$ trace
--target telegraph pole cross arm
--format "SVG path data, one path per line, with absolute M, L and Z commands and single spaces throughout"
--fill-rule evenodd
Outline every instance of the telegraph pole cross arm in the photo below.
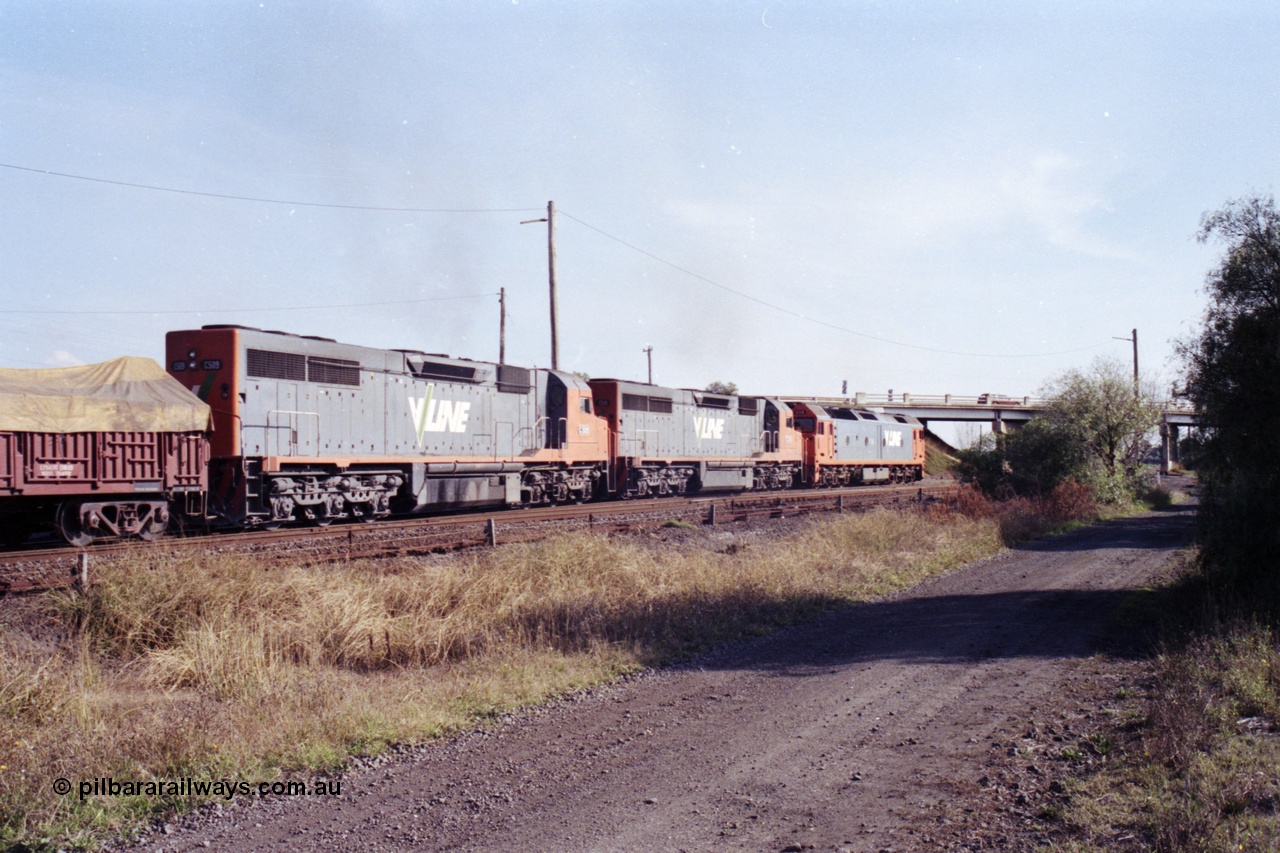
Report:
M 555 229 L 555 206 L 554 201 L 549 201 L 547 206 L 548 214 L 543 218 L 521 221 L 520 225 L 541 222 L 548 222 L 548 259 L 550 302 L 551 366 L 552 370 L 559 370 L 558 357 L 558 324 Z

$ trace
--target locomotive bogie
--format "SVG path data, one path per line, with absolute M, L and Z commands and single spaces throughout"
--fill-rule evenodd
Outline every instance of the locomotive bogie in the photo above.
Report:
M 694 480 L 696 467 L 688 464 L 671 464 L 637 461 L 626 469 L 625 485 L 619 496 L 625 499 L 651 497 L 666 497 L 683 495 L 690 490 L 690 483 Z
M 390 502 L 404 483 L 404 477 L 395 472 L 292 471 L 287 474 L 271 474 L 266 479 L 265 522 L 271 524 L 299 521 L 321 524 L 347 519 L 368 521 L 391 515 Z

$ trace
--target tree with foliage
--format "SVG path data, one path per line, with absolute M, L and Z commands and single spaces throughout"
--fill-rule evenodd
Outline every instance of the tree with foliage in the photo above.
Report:
M 1070 370 L 1050 382 L 1045 391 L 1050 401 L 1044 416 L 1060 434 L 1076 444 L 1086 457 L 1094 463 L 1084 480 L 1093 485 L 1096 496 L 1104 500 L 1114 500 L 1134 492 L 1143 458 L 1152 446 L 1151 438 L 1161 419 L 1161 410 L 1151 383 L 1135 382 L 1133 376 L 1118 360 L 1098 358 L 1087 371 Z
M 992 432 L 986 433 L 971 447 L 957 451 L 961 478 L 972 483 L 989 495 L 1001 498 L 1017 495 L 1039 497 L 1048 495 L 1062 482 L 1077 477 L 1085 462 L 1082 450 L 1054 424 L 1045 418 L 1036 417 L 1006 436 Z
M 1135 388 L 1133 378 L 1118 361 L 1098 360 L 1087 371 L 1071 370 L 1052 380 L 1043 393 L 1051 399 L 1045 413 L 1006 436 L 988 435 L 976 448 L 960 452 L 962 476 L 990 494 L 1002 497 L 1013 495 L 1040 496 L 1049 494 L 1059 484 L 1073 478 L 1089 486 L 1096 499 L 1113 502 L 1132 495 L 1139 483 L 1141 459 L 1150 448 L 1150 437 L 1160 418 L 1160 409 L 1149 386 Z
M 737 383 L 727 382 L 713 381 L 706 386 L 705 391 L 709 393 L 728 395 L 736 395 L 738 391 Z
M 1185 394 L 1195 405 L 1201 425 L 1201 532 L 1204 563 L 1217 574 L 1235 580 L 1261 580 L 1280 585 L 1274 569 L 1280 559 L 1280 215 L 1271 196 L 1254 195 L 1229 202 L 1220 210 L 1204 214 L 1198 236 L 1202 243 L 1212 240 L 1226 244 L 1223 259 L 1207 276 L 1205 288 L 1209 299 L 1199 336 L 1179 344 L 1186 374 Z

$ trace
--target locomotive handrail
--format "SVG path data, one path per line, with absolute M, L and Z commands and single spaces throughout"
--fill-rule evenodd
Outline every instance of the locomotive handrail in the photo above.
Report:
M 522 443 L 520 445 L 523 450 L 538 449 L 540 443 L 537 437 L 539 427 L 543 421 L 549 420 L 545 415 L 537 419 L 532 426 L 523 427 L 513 435 L 513 451 L 516 445 L 516 438 L 525 433 L 528 433 L 534 436 L 534 444 Z
M 587 442 L 576 442 L 569 439 L 567 425 L 567 417 L 562 417 L 558 419 L 558 427 L 560 430 L 559 443 L 558 447 L 563 448 L 571 444 L 581 444 Z

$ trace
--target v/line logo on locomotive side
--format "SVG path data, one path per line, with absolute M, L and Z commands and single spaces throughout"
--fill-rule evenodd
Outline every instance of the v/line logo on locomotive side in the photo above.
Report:
M 434 398 L 435 383 L 428 383 L 422 397 L 409 397 L 408 402 L 416 432 L 417 444 L 422 447 L 425 434 L 445 432 L 456 433 L 466 433 L 471 405 L 470 401 L 456 401 Z
M 706 439 L 721 440 L 723 436 L 725 418 L 715 418 L 705 415 L 694 415 L 693 420 L 695 433 L 699 441 Z

